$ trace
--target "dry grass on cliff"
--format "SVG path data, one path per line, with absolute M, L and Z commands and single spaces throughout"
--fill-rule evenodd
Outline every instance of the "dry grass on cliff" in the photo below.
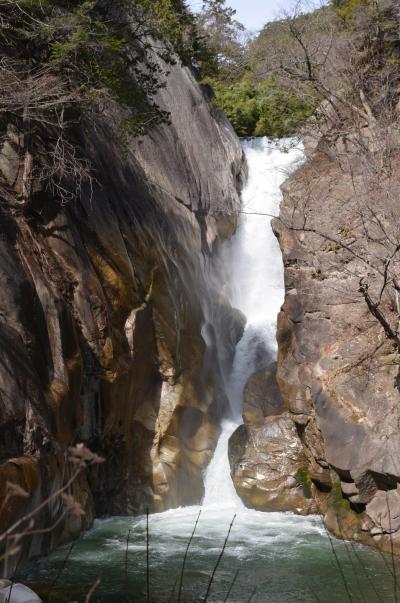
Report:
M 50 192 L 63 204 L 78 196 L 84 183 L 92 183 L 92 174 L 88 162 L 80 157 L 77 145 L 72 142 L 69 133 L 76 120 L 66 117 L 66 108 L 78 105 L 81 100 L 79 91 L 72 92 L 63 80 L 47 67 L 39 69 L 30 67 L 26 61 L 4 56 L 0 60 L 0 106 L 1 128 L 0 143 L 4 157 L 2 165 L 2 177 L 0 181 L 0 194 L 11 210 L 20 208 L 29 202 L 33 194 L 42 186 L 47 186 Z M 46 131 L 46 142 L 42 137 Z

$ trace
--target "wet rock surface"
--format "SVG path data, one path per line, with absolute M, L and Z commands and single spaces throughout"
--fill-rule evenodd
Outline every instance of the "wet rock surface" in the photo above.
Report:
M 311 495 L 311 491 L 307 492 L 301 478 L 301 470 L 306 462 L 301 443 L 297 435 L 295 425 L 288 413 L 286 412 L 279 416 L 266 418 L 262 425 L 254 426 L 243 425 L 231 436 L 229 454 L 234 483 L 239 496 L 248 507 L 263 511 L 290 511 L 301 514 L 305 514 L 316 511 L 316 506 Z
M 68 446 L 81 441 L 107 460 L 76 481 L 70 490 L 86 514 L 59 522 L 54 532 L 24 540 L 23 555 L 40 554 L 88 526 L 95 515 L 136 513 L 200 501 L 203 489 L 202 473 L 212 454 L 217 435 L 219 415 L 226 402 L 220 379 L 221 365 L 230 362 L 236 342 L 243 329 L 243 318 L 231 309 L 221 294 L 222 284 L 215 265 L 219 243 L 236 229 L 242 161 L 241 146 L 225 117 L 211 109 L 189 69 L 171 65 L 167 86 L 159 92 L 159 105 L 170 112 L 172 124 L 158 127 L 142 140 L 132 142 L 124 155 L 108 126 L 100 124 L 95 132 L 83 124 L 78 136 L 82 154 L 94 165 L 96 176 L 92 190 L 83 188 L 80 198 L 64 206 L 46 190 L 38 190 L 26 211 L 9 212 L 1 207 L 0 268 L 0 457 L 0 501 L 5 499 L 8 481 L 24 489 L 30 498 L 12 496 L 0 518 L 1 530 L 61 487 L 71 473 L 66 459 Z M 62 509 L 59 499 L 35 520 L 37 530 L 58 521 Z M 12 159 L 3 148 L 0 178 L 9 179 Z
M 276 363 L 271 363 L 267 368 L 252 375 L 245 386 L 243 415 L 244 423 L 232 435 L 229 442 L 229 458 L 232 477 L 237 493 L 248 507 L 264 511 L 291 511 L 296 513 L 305 514 L 316 511 L 316 505 L 312 497 L 311 484 L 305 483 L 303 472 L 306 465 L 306 458 L 294 423 L 290 415 L 286 410 L 276 380 Z

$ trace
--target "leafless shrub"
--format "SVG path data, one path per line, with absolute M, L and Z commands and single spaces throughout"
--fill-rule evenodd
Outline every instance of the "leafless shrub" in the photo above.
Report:
M 36 70 L 21 61 L 4 56 L 0 58 L 0 116 L 6 123 L 6 130 L 0 138 L 4 154 L 8 155 L 5 144 L 13 151 L 11 178 L 0 178 L 0 193 L 11 207 L 25 206 L 30 202 L 33 192 L 39 188 L 47 188 L 63 204 L 79 196 L 83 183 L 92 183 L 92 175 L 89 162 L 80 157 L 78 148 L 66 134 L 74 121 L 65 117 L 65 106 L 72 107 L 82 101 L 78 90 L 73 93 L 68 89 L 66 82 L 55 76 L 49 68 Z M 46 132 L 46 143 L 40 143 L 43 132 Z
M 102 463 L 105 460 L 82 444 L 70 447 L 68 460 L 74 468 L 71 475 L 64 485 L 55 491 L 32 510 L 24 515 L 0 534 L 0 545 L 3 549 L 0 559 L 5 565 L 5 573 L 7 573 L 8 560 L 21 552 L 23 540 L 30 536 L 52 532 L 69 514 L 79 517 L 84 516 L 84 511 L 78 501 L 69 493 L 72 486 L 82 472 L 88 467 Z M 36 528 L 35 523 L 37 515 L 47 508 L 51 503 L 60 498 L 63 503 L 61 512 L 52 525 L 41 528 Z M 29 494 L 17 484 L 8 483 L 6 495 L 0 510 L 0 517 L 13 497 L 29 498 Z
M 318 197 L 321 193 L 314 185 L 321 179 L 312 170 L 312 163 L 301 174 L 299 188 L 291 197 L 291 217 L 285 216 L 285 226 L 307 238 L 309 245 L 316 238 L 336 247 L 351 258 L 343 270 L 351 277 L 354 289 L 345 293 L 364 303 L 369 312 L 399 353 L 400 349 L 400 230 L 398 224 L 398 203 L 400 185 L 397 174 L 400 161 L 400 139 L 399 135 L 400 61 L 395 52 L 400 24 L 399 10 L 394 3 L 377 1 L 363 4 L 355 11 L 350 24 L 344 25 L 332 7 L 323 7 L 310 15 L 306 14 L 307 4 L 299 0 L 291 12 L 282 13 L 282 20 L 268 26 L 255 47 L 258 57 L 260 78 L 271 72 L 277 73 L 283 86 L 287 86 L 298 96 L 318 105 L 316 113 L 303 130 L 307 145 L 317 147 L 348 183 L 351 189 L 351 202 L 337 200 L 338 188 L 335 184 L 330 191 L 324 190 L 326 204 L 340 207 L 348 227 L 336 233 L 329 228 L 324 231 L 315 220 L 312 209 L 318 206 Z M 278 43 L 267 46 L 272 37 Z

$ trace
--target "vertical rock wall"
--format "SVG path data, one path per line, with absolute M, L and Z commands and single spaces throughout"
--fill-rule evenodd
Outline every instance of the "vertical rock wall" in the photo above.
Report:
M 39 535 L 24 542 L 24 555 L 38 553 L 89 525 L 95 514 L 142 512 L 147 507 L 156 511 L 202 499 L 202 471 L 210 459 L 217 434 L 218 417 L 225 403 L 219 373 L 228 362 L 243 325 L 241 317 L 224 302 L 215 261 L 219 245 L 236 228 L 242 161 L 241 145 L 224 117 L 211 109 L 189 69 L 174 65 L 157 102 L 171 113 L 171 124 L 158 127 L 142 140 L 132 142 L 125 157 L 107 126 L 101 123 L 95 131 L 83 126 L 78 136 L 83 154 L 95 167 L 96 177 L 92 190 L 84 190 L 79 200 L 63 205 L 45 190 L 37 190 L 29 210 L 9 210 L 4 203 L 0 208 L 0 434 L 0 501 L 5 499 L 8 481 L 29 492 L 29 499 L 12 495 L 0 517 L 1 530 L 64 484 L 71 471 L 67 458 L 69 445 L 82 441 L 107 460 L 75 482 L 70 490 L 86 511 L 81 520 L 68 515 L 51 534 Z M 11 151 L 17 143 L 10 124 L 2 124 L 7 134 L 0 158 L 0 177 L 9 183 L 18 181 L 20 167 Z M 63 512 L 59 497 L 36 520 L 37 528 L 57 522 Z
M 327 146 L 321 138 L 304 165 L 284 184 L 284 196 L 279 219 L 273 222 L 284 258 L 286 297 L 278 322 L 279 351 L 277 377 L 282 396 L 296 425 L 307 460 L 307 479 L 315 484 L 321 512 L 325 514 L 326 524 L 340 537 L 352 538 L 384 549 L 399 552 L 400 474 L 398 462 L 400 408 L 397 352 L 393 343 L 369 308 L 360 290 L 360 279 L 368 278 L 370 295 L 375 301 L 381 294 L 380 309 L 393 325 L 397 320 L 395 302 L 380 292 L 383 281 L 373 266 L 385 265 L 385 250 L 390 241 L 398 239 L 398 157 L 392 152 L 390 181 L 374 186 L 373 175 L 359 159 L 357 149 L 338 141 Z M 367 149 L 372 163 L 376 150 L 373 145 L 375 137 L 364 127 L 362 149 Z

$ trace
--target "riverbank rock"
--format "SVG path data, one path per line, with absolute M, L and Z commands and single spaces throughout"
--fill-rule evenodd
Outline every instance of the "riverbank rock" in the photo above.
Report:
M 11 583 L 3 587 L 0 580 L 0 603 L 42 603 L 42 601 L 31 589 L 24 585 L 19 583 Z
M 315 512 L 316 508 L 311 492 L 311 484 L 308 483 L 304 469 L 306 462 L 301 443 L 297 435 L 295 425 L 287 412 L 279 416 L 266 418 L 262 425 L 257 426 L 241 425 L 231 437 L 229 444 L 229 457 L 233 481 L 238 494 L 248 507 L 264 511 L 290 511 L 301 514 Z
M 285 182 L 279 220 L 274 220 L 274 228 L 282 250 L 285 269 L 285 301 L 278 319 L 278 361 L 277 378 L 284 402 L 297 426 L 312 479 L 322 494 L 340 488 L 333 498 L 328 496 L 327 523 L 331 527 L 336 523 L 335 533 L 357 538 L 361 531 L 371 542 L 388 551 L 390 539 L 386 531 L 391 531 L 395 552 L 398 552 L 400 501 L 397 490 L 400 479 L 399 457 L 400 453 L 400 411 L 398 351 L 376 316 L 376 307 L 391 326 L 398 324 L 398 309 L 388 288 L 384 287 L 380 270 L 392 241 L 398 241 L 398 201 L 397 197 L 399 165 L 398 154 L 394 153 L 390 180 L 381 170 L 378 183 L 350 142 L 355 133 L 347 132 L 347 141 L 320 139 L 304 165 Z M 372 161 L 379 161 L 376 149 L 368 146 L 368 127 L 360 135 Z M 347 512 L 332 520 L 341 504 Z M 392 276 L 399 277 L 396 263 Z M 393 519 L 392 528 L 388 528 L 389 516 Z

